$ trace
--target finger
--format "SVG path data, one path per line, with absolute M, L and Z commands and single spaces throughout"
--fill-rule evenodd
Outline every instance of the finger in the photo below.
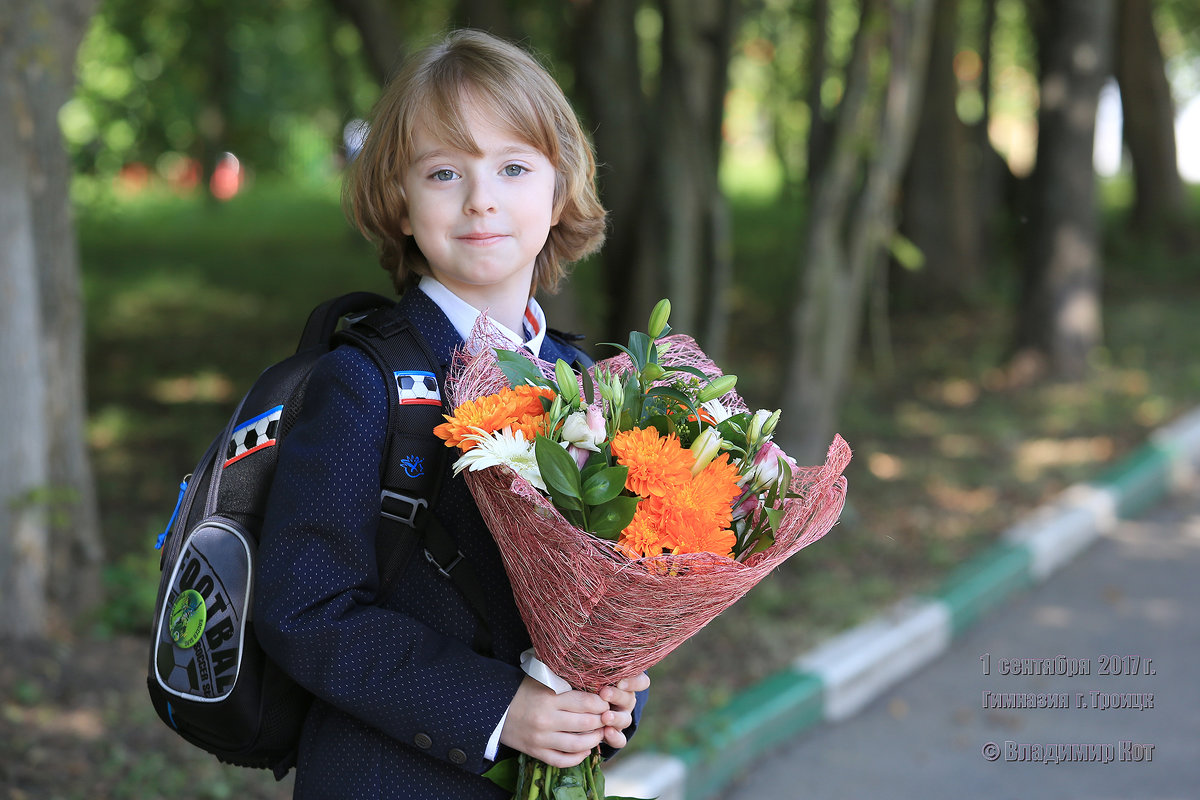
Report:
M 602 688 L 599 696 L 608 703 L 609 708 L 616 711 L 631 711 L 636 704 L 636 693 L 611 686 Z
M 547 720 L 547 728 L 556 731 L 571 733 L 587 733 L 601 729 L 605 725 L 604 714 L 611 713 L 607 711 L 600 713 L 581 713 L 565 711 L 560 711 Z
M 605 730 L 601 728 L 584 733 L 570 733 L 562 732 L 547 734 L 538 738 L 537 751 L 529 753 L 549 763 L 553 763 L 540 755 L 542 751 L 555 754 L 559 757 L 574 759 L 574 763 L 579 763 L 585 756 L 593 751 L 605 738 Z
M 551 766 L 564 769 L 576 766 L 589 756 L 592 751 L 574 752 L 569 753 L 553 750 L 533 750 L 527 754 Z
M 632 715 L 631 711 L 619 711 L 613 710 L 601 715 L 601 720 L 604 726 L 615 730 L 622 731 L 632 725 Z
M 627 743 L 627 739 L 621 731 L 613 727 L 606 727 L 603 732 L 603 736 L 604 742 L 614 749 L 622 749 Z
M 619 687 L 630 691 L 637 692 L 645 691 L 649 688 L 651 681 L 647 673 L 644 672 L 634 677 L 620 683 L 628 683 L 628 685 Z
M 636 693 L 647 690 L 650 685 L 650 677 L 644 672 L 631 678 L 621 680 L 614 686 L 604 687 L 600 693 L 601 698 L 607 701 L 612 707 L 624 710 L 631 710 L 636 704 Z
M 594 714 L 600 714 L 607 710 L 610 706 L 609 702 L 600 695 L 581 691 L 573 690 L 557 696 L 557 705 L 561 710 L 575 713 Z

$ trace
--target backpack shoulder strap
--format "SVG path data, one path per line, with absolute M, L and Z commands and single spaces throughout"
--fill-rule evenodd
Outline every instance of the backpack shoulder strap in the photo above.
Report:
M 558 344 L 569 348 L 577 354 L 571 366 L 577 371 L 582 371 L 590 368 L 595 363 L 593 358 L 578 345 L 586 338 L 583 334 L 562 331 L 549 326 L 546 332 L 547 336 L 555 340 Z
M 377 552 L 382 577 L 379 600 L 388 597 L 417 547 L 423 547 L 424 557 L 463 594 L 479 622 L 474 648 L 479 652 L 491 654 L 491 640 L 482 585 L 452 537 L 433 514 L 445 469 L 448 448 L 431 432 L 442 420 L 444 410 L 440 387 L 445 385 L 441 367 L 419 330 L 393 307 L 374 312 L 338 334 L 338 338 L 362 348 L 381 368 L 389 398 L 388 427 L 381 480 L 379 544 Z

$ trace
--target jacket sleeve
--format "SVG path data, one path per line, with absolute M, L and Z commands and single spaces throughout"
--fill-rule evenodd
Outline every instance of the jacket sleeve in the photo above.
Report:
M 437 631 L 410 614 L 374 604 L 379 582 L 375 544 L 379 510 L 380 472 L 386 433 L 388 400 L 381 372 L 363 353 L 341 346 L 316 364 L 297 423 L 283 439 L 262 533 L 254 596 L 256 633 L 265 651 L 294 679 L 320 699 L 396 739 L 476 773 L 487 766 L 482 756 L 489 738 L 515 694 L 523 675 L 519 668 L 475 653 L 466 643 Z

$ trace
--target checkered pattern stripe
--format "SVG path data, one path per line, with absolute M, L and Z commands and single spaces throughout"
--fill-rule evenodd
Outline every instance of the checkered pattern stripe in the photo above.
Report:
M 247 421 L 235 429 L 227 446 L 225 467 L 255 452 L 276 444 L 277 428 L 283 409 L 283 405 L 279 405 Z
M 399 405 L 406 405 L 417 404 L 441 406 L 442 400 L 436 376 L 432 372 L 422 371 L 396 371 L 394 375 L 399 392 Z

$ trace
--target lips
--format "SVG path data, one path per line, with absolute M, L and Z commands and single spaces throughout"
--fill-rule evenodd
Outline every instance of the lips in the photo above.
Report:
M 506 238 L 504 234 L 489 232 L 472 232 L 456 237 L 460 240 L 472 244 L 489 244 L 500 241 L 501 239 Z

